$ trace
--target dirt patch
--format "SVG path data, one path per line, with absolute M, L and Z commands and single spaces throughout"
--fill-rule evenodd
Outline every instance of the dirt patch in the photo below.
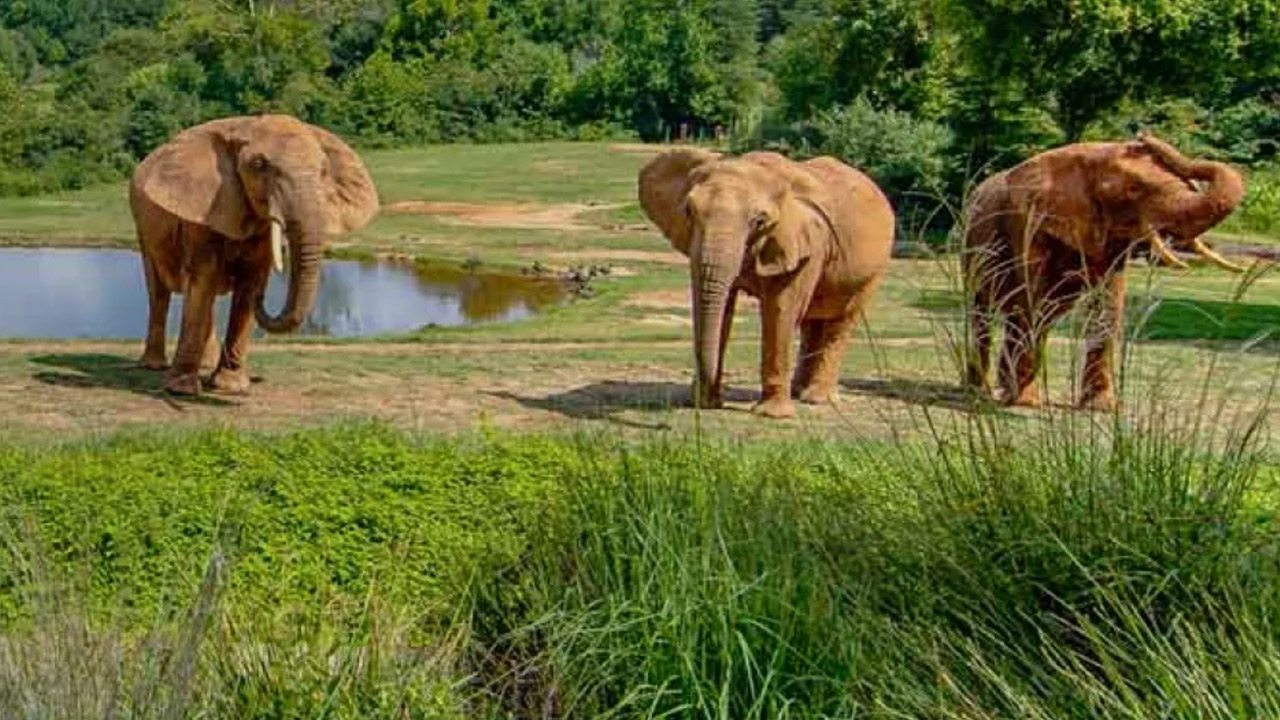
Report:
M 671 314 L 646 315 L 637 322 L 641 325 L 669 327 L 692 327 L 692 318 Z
M 617 153 L 626 154 L 657 155 L 672 150 L 684 148 L 695 148 L 699 146 L 675 144 L 655 144 L 633 143 L 617 143 L 609 146 L 609 151 Z
M 688 288 L 675 289 L 638 293 L 629 297 L 626 304 L 635 307 L 658 310 L 687 309 L 692 305 Z M 757 299 L 743 293 L 739 293 L 736 307 L 739 311 L 756 312 L 758 304 Z
M 584 220 L 580 216 L 588 212 L 617 209 L 623 205 L 561 204 L 557 205 L 517 204 L 490 205 L 450 202 L 407 201 L 386 206 L 382 212 L 393 215 L 415 215 L 439 217 L 450 223 L 473 226 L 518 229 L 533 229 L 566 231 L 609 230 L 614 228 Z
M 641 262 L 669 265 L 687 265 L 687 259 L 682 255 L 674 251 L 666 252 L 659 251 L 588 249 L 579 251 L 567 251 L 547 253 L 545 257 L 572 264 L 584 262 L 597 261 Z

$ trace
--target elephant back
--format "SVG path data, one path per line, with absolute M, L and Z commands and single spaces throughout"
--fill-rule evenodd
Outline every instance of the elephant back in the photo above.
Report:
M 838 242 L 842 243 L 841 254 L 865 273 L 877 272 L 887 265 L 890 259 L 896 231 L 896 217 L 889 199 L 872 179 L 857 169 L 832 157 L 818 157 L 800 164 L 800 169 L 815 179 L 825 198 L 816 201 L 823 203 L 840 232 Z

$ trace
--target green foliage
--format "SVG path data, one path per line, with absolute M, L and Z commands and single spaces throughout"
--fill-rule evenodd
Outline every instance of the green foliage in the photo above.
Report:
M 571 716 L 663 717 L 673 715 L 751 718 L 857 716 L 871 708 L 902 717 L 1102 717 L 1114 698 L 1125 698 L 1131 717 L 1161 717 L 1170 693 L 1193 708 L 1234 700 L 1211 680 L 1275 663 L 1275 635 L 1233 629 L 1267 627 L 1279 578 L 1274 549 L 1254 550 L 1277 529 L 1242 502 L 1254 472 L 1244 454 L 1210 461 L 1195 453 L 1193 436 L 1120 435 L 1110 447 L 1065 421 L 1042 436 L 1008 438 L 1001 431 L 951 454 L 936 447 L 824 447 L 748 453 L 676 446 L 631 453 L 568 481 L 567 504 L 541 520 L 521 561 L 482 587 L 474 632 L 496 646 L 509 675 L 499 680 L 500 696 L 516 707 L 551 698 Z M 1280 686 L 1270 681 L 1232 708 L 1274 706 Z M 1086 669 L 1112 665 L 1104 676 Z
M 905 112 L 894 110 L 877 110 L 866 98 L 859 98 L 849 105 L 821 112 L 811 120 L 791 127 L 780 142 L 765 143 L 771 147 L 789 152 L 796 158 L 819 155 L 834 156 L 866 172 L 889 196 L 904 228 L 915 229 L 949 216 L 938 211 L 948 195 L 948 185 L 954 174 L 951 164 L 952 135 L 945 125 L 918 119 Z
M 1143 126 L 1155 128 L 1187 151 L 1250 165 L 1273 159 L 1280 130 L 1275 98 L 1280 89 L 1280 4 L 1273 0 L 686 0 L 267 0 L 210 3 L 202 0 L 0 0 L 0 63 L 11 113 L 0 132 L 0 194 L 31 193 L 114 178 L 178 129 L 230 113 L 287 112 L 331 128 L 357 143 L 381 146 L 460 141 L 481 142 L 637 135 L 649 141 L 729 132 L 740 145 L 783 144 L 818 135 L 878 137 L 881 130 L 854 131 L 848 109 L 865 101 L 889 118 L 896 112 L 948 129 L 950 145 L 939 150 L 932 132 L 907 168 L 886 175 L 892 194 L 942 188 L 953 207 L 971 181 L 1055 144 L 1082 138 L 1120 138 Z M 939 179 L 935 159 L 947 167 Z
M 600 437 L 418 440 L 372 426 L 263 437 L 221 433 L 0 453 L 0 495 L 6 508 L 0 582 L 6 621 L 0 635 L 0 714 L 68 715 L 66 708 L 115 708 L 115 716 L 294 717 L 851 717 L 872 711 L 899 717 L 1106 717 L 1122 706 L 1127 717 L 1217 717 L 1268 716 L 1280 708 L 1280 643 L 1274 599 L 1280 588 L 1280 527 L 1265 502 L 1277 472 L 1257 456 L 1252 425 L 1202 426 L 1147 409 L 1101 432 L 1092 417 L 1048 417 L 1040 429 L 980 416 L 948 435 L 915 444 L 624 442 Z
M 941 29 L 937 26 L 929 3 L 912 0 L 807 0 L 791 13 L 791 28 L 769 47 L 769 66 L 775 76 L 787 116 L 797 120 L 865 96 L 878 106 L 888 106 L 936 120 L 944 109 L 946 92 L 942 75 L 947 67 L 946 44 L 940 41 Z
M 47 455 L 10 447 L 0 457 L 0 506 L 6 508 L 3 519 L 13 533 L 30 535 L 53 554 L 47 560 L 58 566 L 85 565 L 91 573 L 89 588 L 96 608 L 113 606 L 147 620 L 158 606 L 191 600 L 191 581 L 219 542 L 237 558 L 226 589 L 227 600 L 242 607 L 307 615 L 321 608 L 337 617 L 357 614 L 369 592 L 396 603 L 443 601 L 464 587 L 475 563 L 510 553 L 518 539 L 510 534 L 510 502 L 532 493 L 552 495 L 542 485 L 564 463 L 566 449 L 552 443 L 528 442 L 465 447 L 443 443 L 415 446 L 377 427 L 298 435 L 271 441 L 216 434 L 167 442 L 121 442 L 99 450 L 73 450 Z M 10 622 L 19 611 L 12 590 L 21 586 L 23 566 L 0 562 L 0 609 Z
M 1249 235 L 1274 236 L 1280 234 L 1280 168 L 1273 163 L 1256 167 L 1247 177 L 1247 194 L 1240 207 L 1220 228 L 1224 231 Z

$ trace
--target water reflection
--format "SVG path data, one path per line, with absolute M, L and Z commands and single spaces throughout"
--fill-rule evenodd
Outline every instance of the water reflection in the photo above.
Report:
M 558 282 L 507 275 L 477 274 L 446 264 L 416 265 L 409 261 L 368 261 L 326 261 L 316 305 L 299 333 L 309 335 L 348 337 L 411 331 L 425 325 L 454 326 L 522 319 L 564 300 L 564 290 Z M 0 338 L 69 338 L 140 339 L 145 335 L 147 298 L 138 254 L 125 250 L 77 249 L 13 249 L 0 249 Z M 268 289 L 268 309 L 282 306 L 287 282 L 276 276 Z M 176 296 L 170 310 L 169 333 L 178 335 L 182 299 Z M 218 325 L 224 328 L 230 297 L 222 297 L 216 307 Z

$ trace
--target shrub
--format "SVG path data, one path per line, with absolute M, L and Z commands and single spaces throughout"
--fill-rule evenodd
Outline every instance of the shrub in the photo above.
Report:
M 888 194 L 898 216 L 901 238 L 905 239 L 928 227 L 950 222 L 950 215 L 940 208 L 946 203 L 953 170 L 950 158 L 952 136 L 946 127 L 937 123 L 917 119 L 904 112 L 877 109 L 863 98 L 850 105 L 821 112 L 811 120 L 782 127 L 765 128 L 759 138 L 746 140 L 746 145 L 773 148 L 798 158 L 819 155 L 832 155 L 868 174 Z
M 1226 232 L 1272 236 L 1280 235 L 1280 165 L 1264 164 L 1252 168 L 1247 174 L 1247 193 L 1239 208 L 1219 227 Z

